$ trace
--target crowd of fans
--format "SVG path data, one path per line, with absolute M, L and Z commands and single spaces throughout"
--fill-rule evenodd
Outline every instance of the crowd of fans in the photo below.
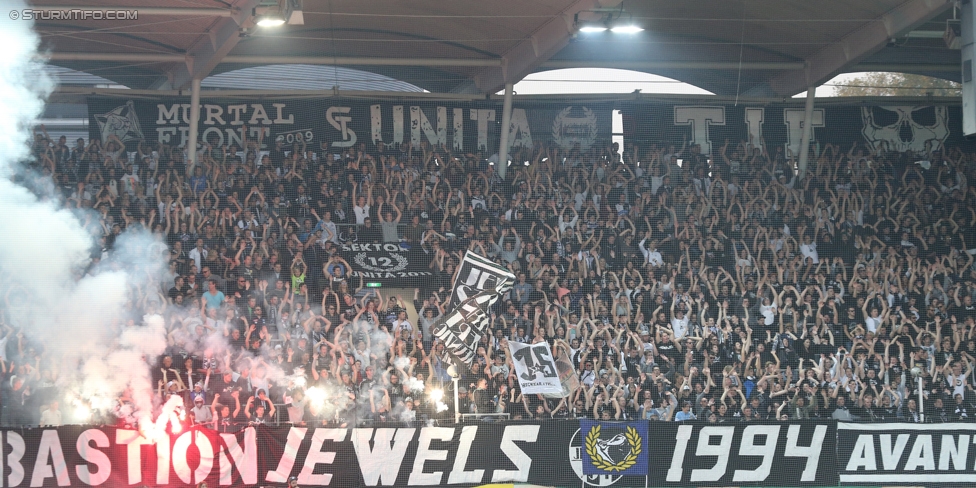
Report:
M 860 421 L 971 421 L 976 413 L 973 369 L 976 364 L 976 190 L 971 156 L 957 149 L 915 154 L 825 144 L 799 179 L 792 155 L 757 143 L 727 141 L 706 155 L 696 146 L 653 143 L 564 151 L 548 145 L 517 149 L 503 176 L 496 158 L 428 146 L 319 148 L 247 141 L 242 148 L 203 146 L 193 167 L 179 148 L 143 142 L 129 154 L 119 140 L 66 143 L 38 133 L 35 148 L 38 164 L 61 187 L 66 207 L 87 210 L 101 237 L 92 253 L 93 261 L 111 253 L 115 237 L 129 228 L 147 227 L 167 243 L 171 279 L 135 301 L 163 311 L 169 336 L 169 353 L 151 368 L 158 396 L 182 395 L 189 418 L 225 429 L 256 422 L 328 423 L 334 425 L 453 417 L 451 385 L 445 348 L 430 334 L 430 325 L 443 313 L 462 254 L 471 249 L 511 269 L 518 281 L 491 312 L 491 331 L 482 339 L 475 364 L 461 374 L 458 406 L 463 413 L 508 413 L 510 418 L 575 418 L 731 421 L 820 418 Z M 436 278 L 402 294 L 364 287 L 338 249 L 347 241 L 396 242 L 423 249 Z M 56 382 L 16 330 L 8 328 L 3 349 L 5 423 L 54 423 L 57 395 L 28 400 Z M 556 355 L 570 358 L 581 384 L 564 399 L 521 394 L 506 342 L 550 342 Z M 123 423 L 129 398 L 123 395 L 113 412 Z

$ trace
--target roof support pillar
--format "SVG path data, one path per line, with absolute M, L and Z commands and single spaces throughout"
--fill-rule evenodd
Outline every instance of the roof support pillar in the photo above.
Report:
M 810 142 L 812 135 L 814 104 L 816 93 L 816 86 L 809 86 L 807 93 L 802 131 L 800 152 L 797 167 L 797 181 L 802 180 L 805 176 L 807 172 L 809 154 Z
M 188 156 L 187 165 L 187 179 L 192 175 L 196 162 L 200 112 L 200 98 L 201 78 L 194 78 L 192 81 L 191 96 L 190 119 L 188 141 L 186 145 L 186 151 Z
M 499 176 L 504 179 L 507 171 L 509 156 L 509 137 L 511 121 L 513 98 L 513 83 L 506 83 L 504 96 L 500 138 L 498 169 Z

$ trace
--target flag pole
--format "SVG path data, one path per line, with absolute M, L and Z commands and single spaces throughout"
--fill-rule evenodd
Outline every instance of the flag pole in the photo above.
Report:
M 455 424 L 460 424 L 461 414 L 459 400 L 459 390 L 458 392 L 459 374 L 452 377 L 454 389 L 454 396 Z

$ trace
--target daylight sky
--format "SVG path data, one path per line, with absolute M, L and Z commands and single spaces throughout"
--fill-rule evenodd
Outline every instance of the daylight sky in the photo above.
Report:
M 639 88 L 642 93 L 659 93 L 674 94 L 707 95 L 711 93 L 692 85 L 661 76 L 628 70 L 593 68 L 574 68 L 531 74 L 515 85 L 514 90 L 517 94 L 525 95 L 536 94 L 576 94 L 599 93 L 630 93 Z M 834 94 L 834 85 L 842 84 L 863 73 L 850 73 L 836 77 L 817 89 L 817 97 L 828 97 Z M 805 92 L 797 95 L 797 97 L 806 97 Z

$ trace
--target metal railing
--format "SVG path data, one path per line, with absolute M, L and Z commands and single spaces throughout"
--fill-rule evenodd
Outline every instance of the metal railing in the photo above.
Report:
M 344 239 L 347 236 L 354 234 L 358 234 L 365 225 L 361 224 L 347 223 L 339 224 L 337 222 L 336 226 L 340 241 Z M 404 240 L 405 232 L 409 226 L 408 224 L 400 223 L 397 226 L 397 235 L 399 240 Z M 380 223 L 374 221 L 374 227 L 380 228 Z
M 471 413 L 469 414 L 461 414 L 461 418 L 462 422 L 473 419 L 473 420 L 492 421 L 506 421 L 510 420 L 510 413 Z

